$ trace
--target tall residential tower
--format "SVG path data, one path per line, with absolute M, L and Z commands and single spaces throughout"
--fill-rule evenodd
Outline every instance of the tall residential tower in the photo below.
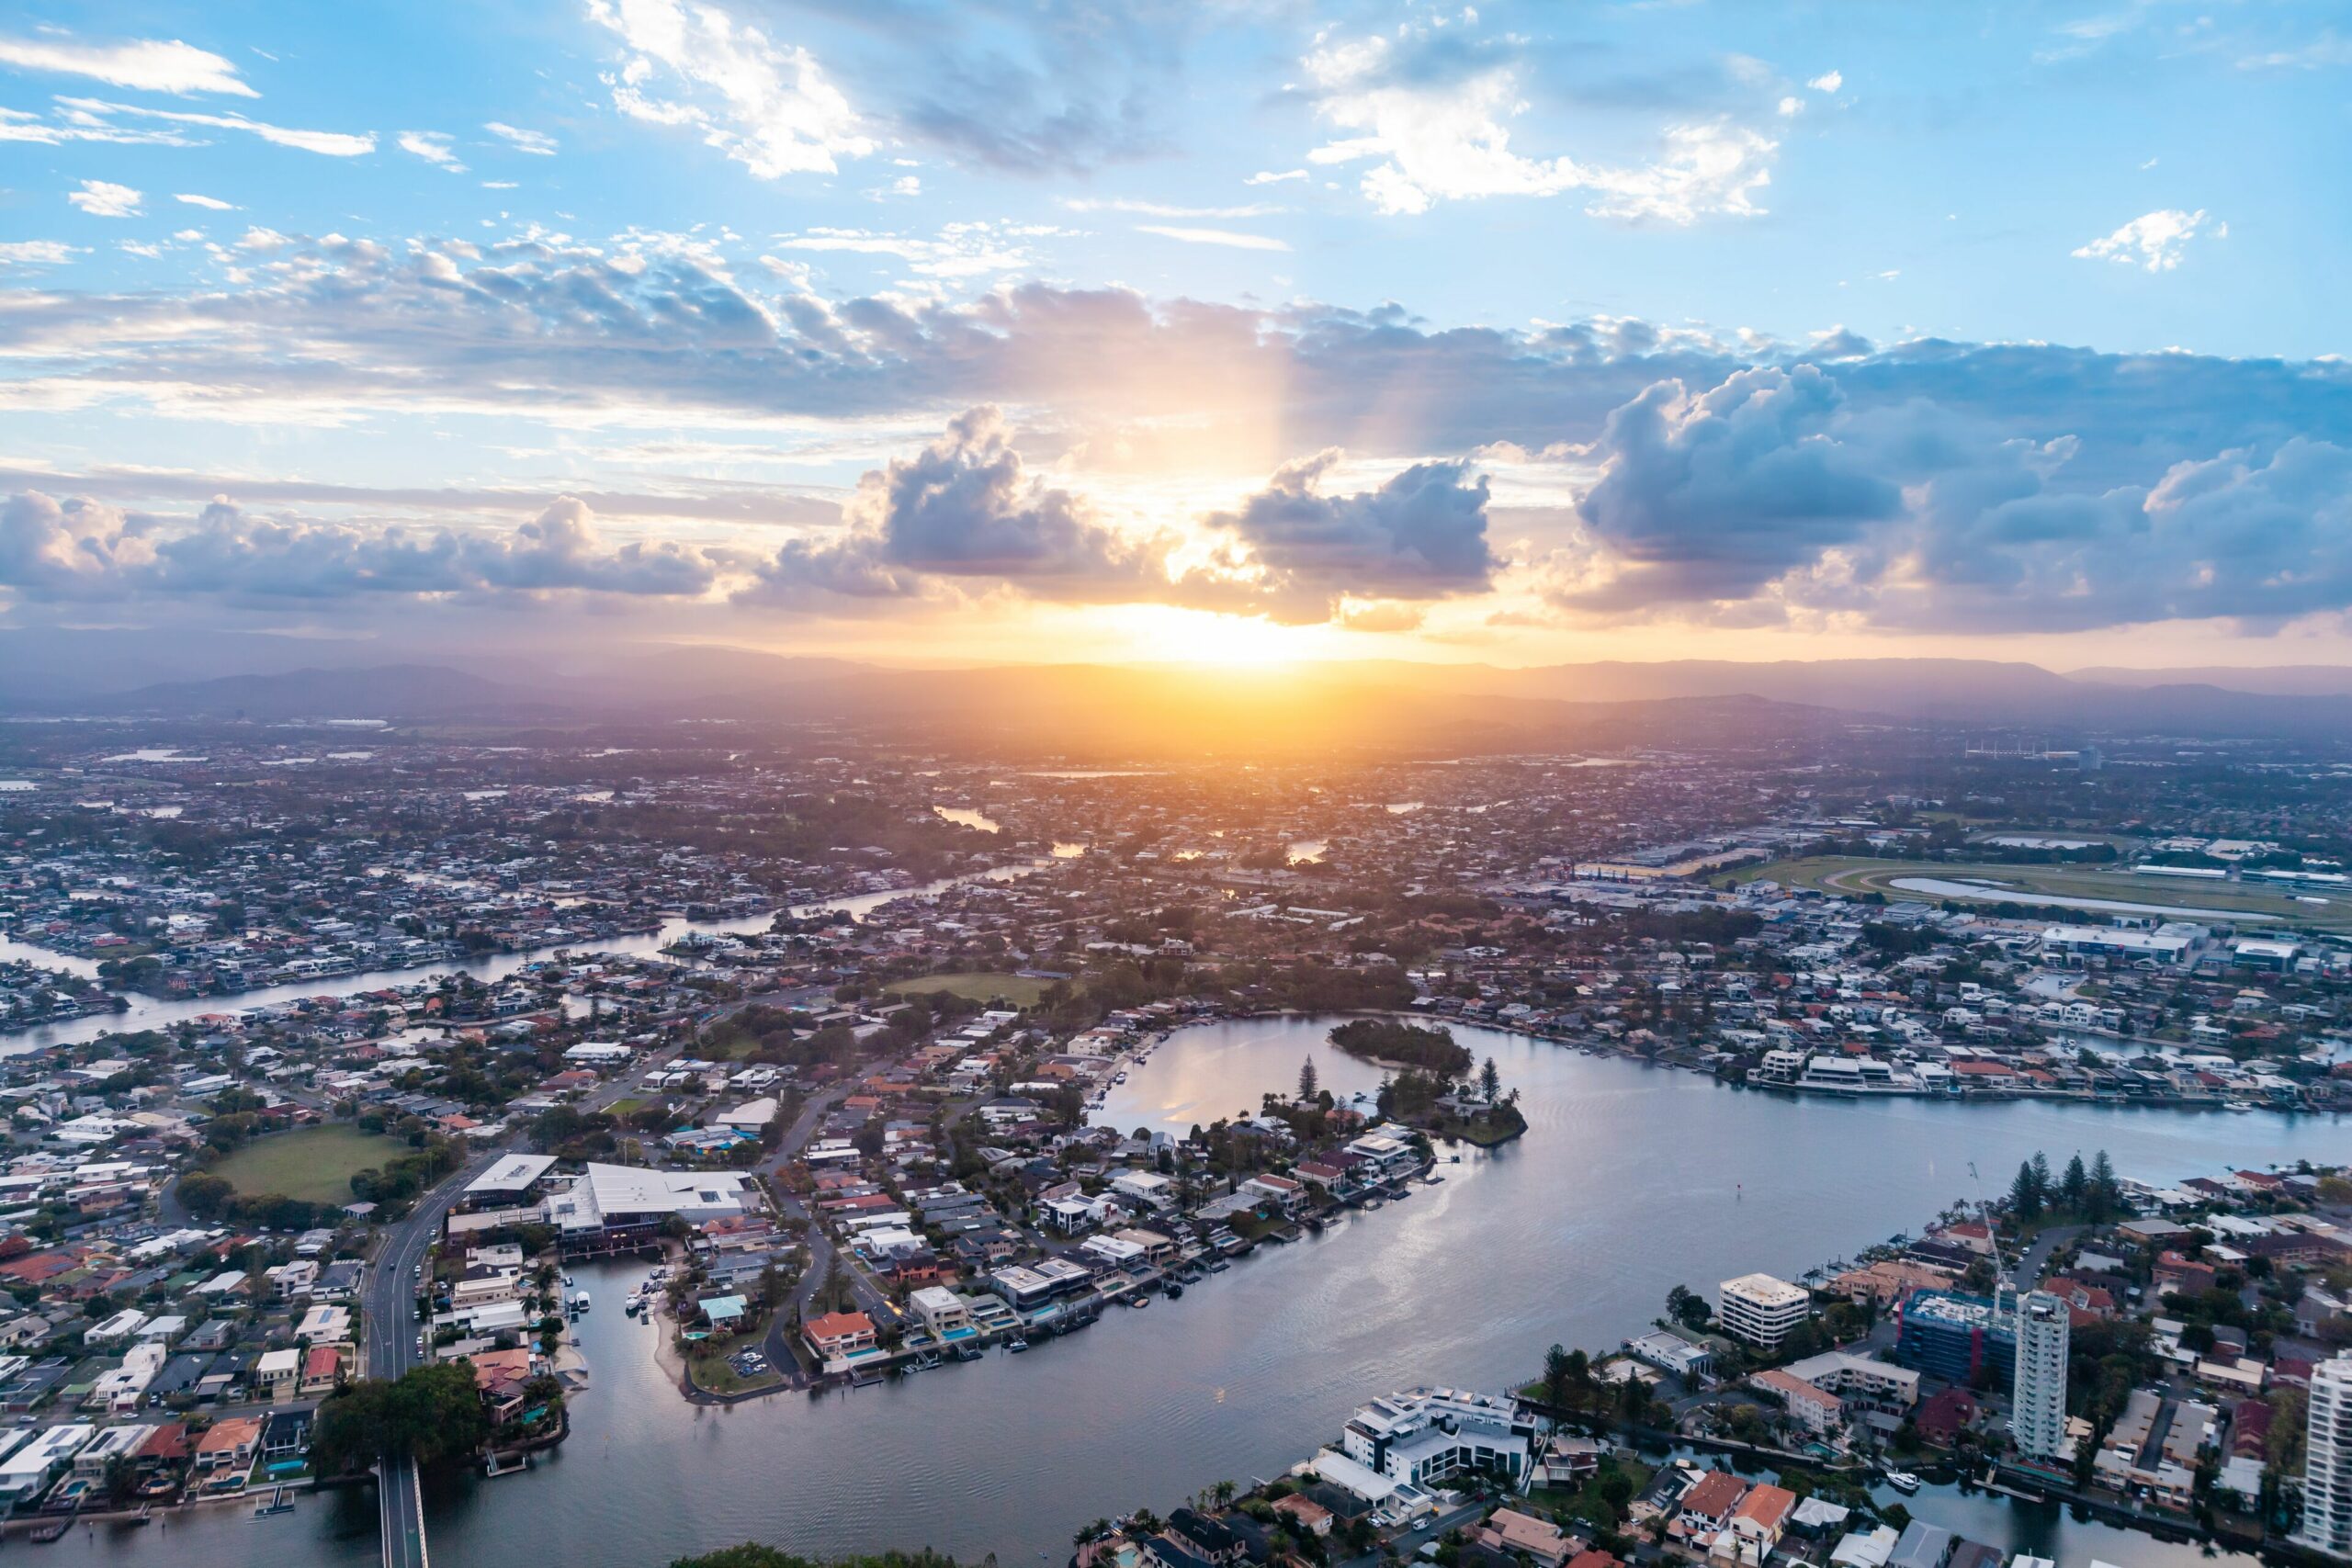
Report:
M 2342 1354 L 2321 1363 L 2312 1371 L 2308 1401 L 2308 1423 L 2302 1518 L 2294 1539 L 2302 1547 L 2333 1556 L 2352 1558 L 2352 1354 Z
M 2019 1298 L 2016 1317 L 2016 1347 L 2010 1431 L 2019 1455 L 2027 1460 L 2055 1463 L 2069 1458 L 2065 1434 L 2068 1354 L 2070 1343 L 2070 1315 L 2067 1303 L 2052 1293 L 2035 1290 Z

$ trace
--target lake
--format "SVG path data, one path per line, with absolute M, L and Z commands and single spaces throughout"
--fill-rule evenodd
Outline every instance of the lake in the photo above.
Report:
M 1445 1182 L 1289 1247 L 1263 1249 L 1175 1301 L 1112 1314 L 1082 1335 L 871 1388 L 707 1409 L 684 1404 L 652 1366 L 650 1333 L 616 1310 L 643 1267 L 616 1262 L 574 1269 L 598 1303 L 580 1325 L 594 1386 L 575 1405 L 575 1437 L 528 1475 L 439 1483 L 427 1499 L 435 1558 L 458 1563 L 563 1562 L 583 1568 L 658 1568 L 678 1555 L 754 1538 L 812 1554 L 929 1545 L 971 1560 L 1060 1564 L 1079 1525 L 1144 1504 L 1164 1510 L 1218 1480 L 1266 1477 L 1311 1454 L 1363 1400 L 1418 1382 L 1501 1389 L 1533 1375 L 1549 1343 L 1611 1348 L 1657 1314 L 1674 1283 L 1702 1289 L 1755 1269 L 1790 1276 L 1924 1223 L 1951 1201 L 1999 1194 L 2020 1158 L 2108 1148 L 2121 1175 L 2170 1180 L 2231 1167 L 2343 1156 L 2352 1140 L 2341 1119 L 2163 1111 L 2072 1104 L 1784 1098 L 1493 1031 L 1456 1027 L 1456 1036 L 1522 1093 L 1528 1137 L 1438 1168 Z M 1308 1052 L 1335 1095 L 1376 1086 L 1380 1073 L 1328 1045 L 1329 1019 L 1228 1021 L 1180 1031 L 1114 1092 L 1098 1119 L 1118 1126 L 1187 1127 L 1292 1090 Z M 322 1565 L 373 1562 L 373 1527 L 354 1535 L 348 1503 L 309 1498 L 293 1517 L 254 1524 L 234 1509 L 134 1538 L 78 1535 L 46 1562 L 240 1568 L 262 1547 Z M 1985 1499 L 1928 1492 L 1910 1505 L 2007 1549 L 2062 1540 L 2065 1568 L 2099 1557 L 2140 1568 L 2187 1568 L 2201 1552 Z

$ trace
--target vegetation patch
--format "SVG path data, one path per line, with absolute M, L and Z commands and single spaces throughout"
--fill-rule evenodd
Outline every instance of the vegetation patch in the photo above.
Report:
M 1404 1021 L 1386 1019 L 1357 1019 L 1339 1025 L 1330 1032 L 1330 1042 L 1351 1055 L 1410 1067 L 1443 1079 L 1459 1079 L 1468 1073 L 1474 1061 L 1470 1051 L 1455 1042 L 1450 1031 L 1442 1026 L 1426 1027 Z
M 260 1137 L 242 1145 L 211 1168 L 211 1173 L 227 1181 L 241 1196 L 281 1196 L 301 1201 L 339 1206 L 355 1200 L 350 1179 L 362 1170 L 379 1168 L 413 1151 L 399 1138 L 366 1133 L 354 1126 L 333 1123 Z
M 939 974 L 892 982 L 888 988 L 894 993 L 914 995 L 950 995 L 985 1003 L 999 1002 L 1022 1010 L 1035 1006 L 1055 981 L 1000 972 L 965 974 Z

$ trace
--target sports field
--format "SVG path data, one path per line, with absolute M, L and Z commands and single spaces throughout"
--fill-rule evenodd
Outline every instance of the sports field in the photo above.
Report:
M 308 1202 L 339 1204 L 351 1201 L 350 1177 L 361 1169 L 379 1166 L 411 1150 L 401 1139 L 365 1133 L 353 1126 L 336 1124 L 304 1128 L 258 1138 L 238 1149 L 211 1168 L 244 1196 L 276 1195 Z
M 2112 915 L 2141 913 L 2330 930 L 2352 930 L 2352 901 L 2332 898 L 2309 902 L 2291 894 L 2233 882 L 2174 879 L 2083 867 L 1984 863 L 1928 863 L 1847 856 L 1822 856 L 1777 861 L 1741 869 L 1735 876 L 1742 884 L 1763 879 L 1848 895 L 1880 893 L 1892 901 L 2045 904 L 2059 899 L 2085 901 L 2076 911 L 2084 923 L 2100 923 Z
M 892 983 L 888 989 L 902 994 L 951 995 L 985 1002 L 1001 1001 L 1019 1009 L 1035 1005 L 1053 981 L 1000 972 L 926 976 Z

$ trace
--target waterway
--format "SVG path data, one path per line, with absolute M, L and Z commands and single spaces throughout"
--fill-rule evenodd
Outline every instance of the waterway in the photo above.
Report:
M 1457 1037 L 1522 1092 L 1530 1135 L 1490 1154 L 1466 1149 L 1441 1183 L 1286 1247 L 1268 1248 L 1148 1312 L 1118 1311 L 1081 1335 L 866 1389 L 704 1409 L 680 1401 L 652 1364 L 649 1330 L 615 1310 L 642 1271 L 631 1262 L 574 1269 L 598 1303 L 580 1325 L 594 1386 L 576 1404 L 574 1438 L 528 1475 L 439 1483 L 427 1495 L 435 1561 L 640 1568 L 752 1538 L 815 1554 L 927 1544 L 971 1560 L 1059 1564 L 1078 1525 L 1144 1504 L 1164 1509 L 1216 1480 L 1266 1477 L 1314 1453 L 1363 1398 L 1426 1382 L 1498 1390 L 1532 1376 L 1549 1343 L 1608 1348 L 1649 1323 L 1676 1282 L 1703 1289 L 1752 1269 L 1791 1275 L 1920 1224 L 1951 1201 L 1996 1193 L 2022 1157 L 2107 1148 L 2122 1175 L 2160 1179 L 2352 1153 L 2346 1119 L 2184 1112 L 2023 1101 L 1974 1103 L 1782 1098 L 1493 1031 L 1456 1027 Z M 1181 1129 L 1292 1089 L 1307 1053 L 1335 1094 L 1372 1087 L 1379 1073 L 1329 1048 L 1327 1019 L 1230 1021 L 1180 1031 L 1117 1089 L 1099 1120 Z M 329 1566 L 374 1562 L 373 1529 L 354 1536 L 344 1506 L 311 1498 L 292 1517 L 258 1525 L 235 1513 L 53 1551 L 53 1562 L 243 1568 L 257 1549 Z M 2183 1568 L 2217 1560 L 2094 1524 L 1930 1490 L 1909 1506 L 2007 1550 L 2056 1543 L 2066 1568 L 2100 1557 L 2138 1568 Z
M 80 1043 L 106 1033 L 164 1027 L 182 1020 L 319 997 L 343 997 L 387 987 L 426 983 L 450 974 L 468 975 L 487 985 L 501 980 L 560 951 L 644 956 L 657 953 L 688 935 L 756 933 L 771 927 L 773 913 L 711 921 L 669 920 L 654 932 L 577 942 L 552 948 L 494 954 L 453 964 L 367 972 L 257 988 L 228 996 L 167 999 L 125 992 L 130 1005 L 126 1012 L 93 1015 L 0 1036 L 0 1058 L 48 1045 Z M 804 917 L 839 909 L 859 919 L 883 904 L 902 898 L 933 896 L 968 880 L 1006 881 L 1036 870 L 1035 863 L 999 866 L 968 877 L 945 879 L 912 887 L 847 896 L 791 907 L 793 915 Z M 0 937 L 0 955 L 96 976 L 96 965 L 38 947 Z

